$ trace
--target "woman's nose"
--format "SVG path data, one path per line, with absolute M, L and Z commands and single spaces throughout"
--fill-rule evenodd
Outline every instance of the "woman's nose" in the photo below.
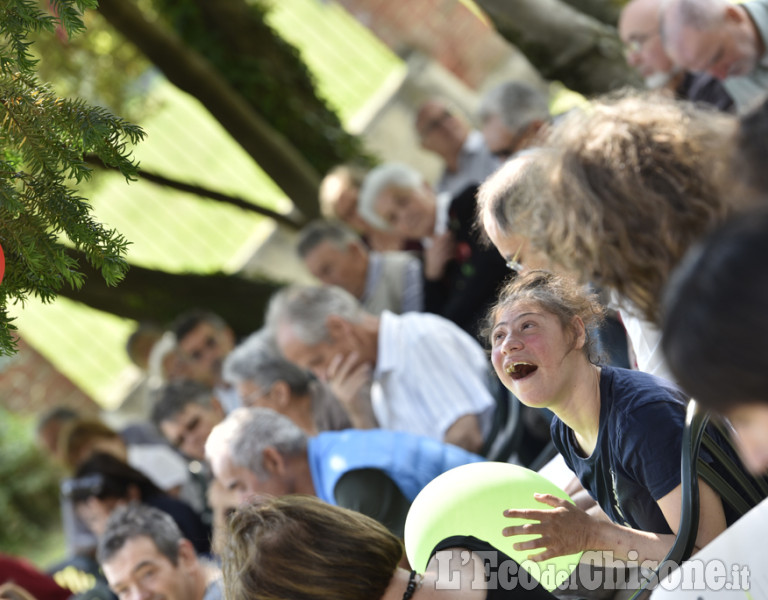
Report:
M 505 336 L 501 346 L 501 349 L 503 353 L 507 354 L 511 352 L 518 351 L 522 347 L 522 343 L 520 339 L 516 336 L 510 334 L 510 335 Z

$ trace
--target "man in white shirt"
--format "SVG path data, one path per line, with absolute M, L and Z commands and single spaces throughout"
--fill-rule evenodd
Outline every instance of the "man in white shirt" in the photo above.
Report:
M 346 409 L 354 426 L 362 428 L 378 427 L 415 433 L 457 445 L 474 452 L 480 451 L 488 434 L 495 402 L 491 391 L 494 385 L 485 353 L 477 342 L 451 322 L 435 315 L 412 313 L 399 316 L 386 311 L 379 317 L 366 312 L 352 296 L 340 288 L 294 286 L 281 291 L 272 300 L 267 316 L 267 326 L 273 333 L 281 352 L 291 361 L 314 372 L 320 378 L 327 381 Z M 371 389 L 370 397 L 364 392 L 369 385 Z

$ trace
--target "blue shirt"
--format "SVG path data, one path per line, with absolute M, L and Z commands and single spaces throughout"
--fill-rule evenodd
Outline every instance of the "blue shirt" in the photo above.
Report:
M 576 474 L 584 487 L 613 521 L 633 528 L 656 533 L 672 533 L 657 502 L 680 484 L 681 449 L 687 397 L 670 382 L 646 373 L 603 366 L 600 381 L 600 423 L 596 448 L 590 456 L 584 458 L 572 431 L 558 417 L 553 420 L 551 428 L 553 441 L 568 465 Z

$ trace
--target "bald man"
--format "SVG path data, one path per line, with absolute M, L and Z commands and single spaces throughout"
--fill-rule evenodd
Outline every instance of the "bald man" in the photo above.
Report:
M 649 89 L 666 89 L 674 93 L 678 98 L 710 104 L 723 111 L 733 111 L 733 100 L 720 82 L 707 73 L 692 73 L 675 65 L 665 51 L 660 30 L 660 13 L 662 0 L 633 0 L 623 8 L 619 21 L 619 35 L 626 48 L 627 63 L 638 71 Z
M 756 0 L 739 4 L 732 4 L 726 0 L 670 0 L 663 4 L 661 16 L 661 34 L 665 50 L 676 65 L 694 72 L 705 72 L 722 81 L 735 103 L 739 113 L 747 110 L 768 92 L 768 54 L 765 49 L 768 36 L 768 0 Z

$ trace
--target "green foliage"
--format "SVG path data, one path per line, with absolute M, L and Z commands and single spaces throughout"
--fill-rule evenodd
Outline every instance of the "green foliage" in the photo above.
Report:
M 95 8 L 98 4 L 97 0 L 52 0 L 50 4 L 52 9 L 58 13 L 58 18 L 42 11 L 38 0 L 8 0 L 0 6 L 0 20 L 3 38 L 0 42 L 0 70 L 7 72 L 19 71 L 30 73 L 36 63 L 29 51 L 30 42 L 28 37 L 31 32 L 47 31 L 52 33 L 58 23 L 70 36 L 78 33 L 83 27 L 81 12 L 87 8 Z
M 92 103 L 107 107 L 115 113 L 135 121 L 142 121 L 157 108 L 153 95 L 145 93 L 151 64 L 141 52 L 108 24 L 98 11 L 89 11 L 83 15 L 88 33 L 71 39 L 44 34 L 33 34 L 34 44 L 32 49 L 35 55 L 46 57 L 37 64 L 37 76 L 43 81 L 51 83 L 58 94 L 85 98 Z
M 0 502 L 0 548 L 9 553 L 19 552 L 30 544 L 49 535 L 50 528 L 59 521 L 60 515 L 58 496 L 59 474 L 35 445 L 33 437 L 33 425 L 30 420 L 8 412 L 0 407 Z
M 90 263 L 99 270 L 108 285 L 116 285 L 126 273 L 127 264 L 124 258 L 128 241 L 118 233 L 92 219 L 90 203 L 77 193 L 77 185 L 92 175 L 83 158 L 85 154 L 96 154 L 107 164 L 118 168 L 128 181 L 135 176 L 137 169 L 126 144 L 135 144 L 143 138 L 143 131 L 102 108 L 90 106 L 83 101 L 58 98 L 49 87 L 38 82 L 34 75 L 35 60 L 31 57 L 28 37 L 32 32 L 51 31 L 58 26 L 69 35 L 83 29 L 80 11 L 96 5 L 96 0 L 52 0 L 54 16 L 40 12 L 36 0 L 8 0 L 0 11 L 0 145 L 3 151 L 0 155 L 0 242 L 5 253 L 6 273 L 0 288 L 0 355 L 14 352 L 13 326 L 7 314 L 8 300 L 23 301 L 32 294 L 50 302 L 63 286 L 80 287 L 84 281 L 76 260 L 67 254 L 67 244 L 83 252 Z
M 373 162 L 365 153 L 361 141 L 345 131 L 338 117 L 316 93 L 312 76 L 296 48 L 279 36 L 264 20 L 268 10 L 260 0 L 220 0 L 214 3 L 209 0 L 153 0 L 153 6 L 187 44 L 207 59 L 273 127 L 284 135 L 321 175 L 340 163 L 353 160 Z

